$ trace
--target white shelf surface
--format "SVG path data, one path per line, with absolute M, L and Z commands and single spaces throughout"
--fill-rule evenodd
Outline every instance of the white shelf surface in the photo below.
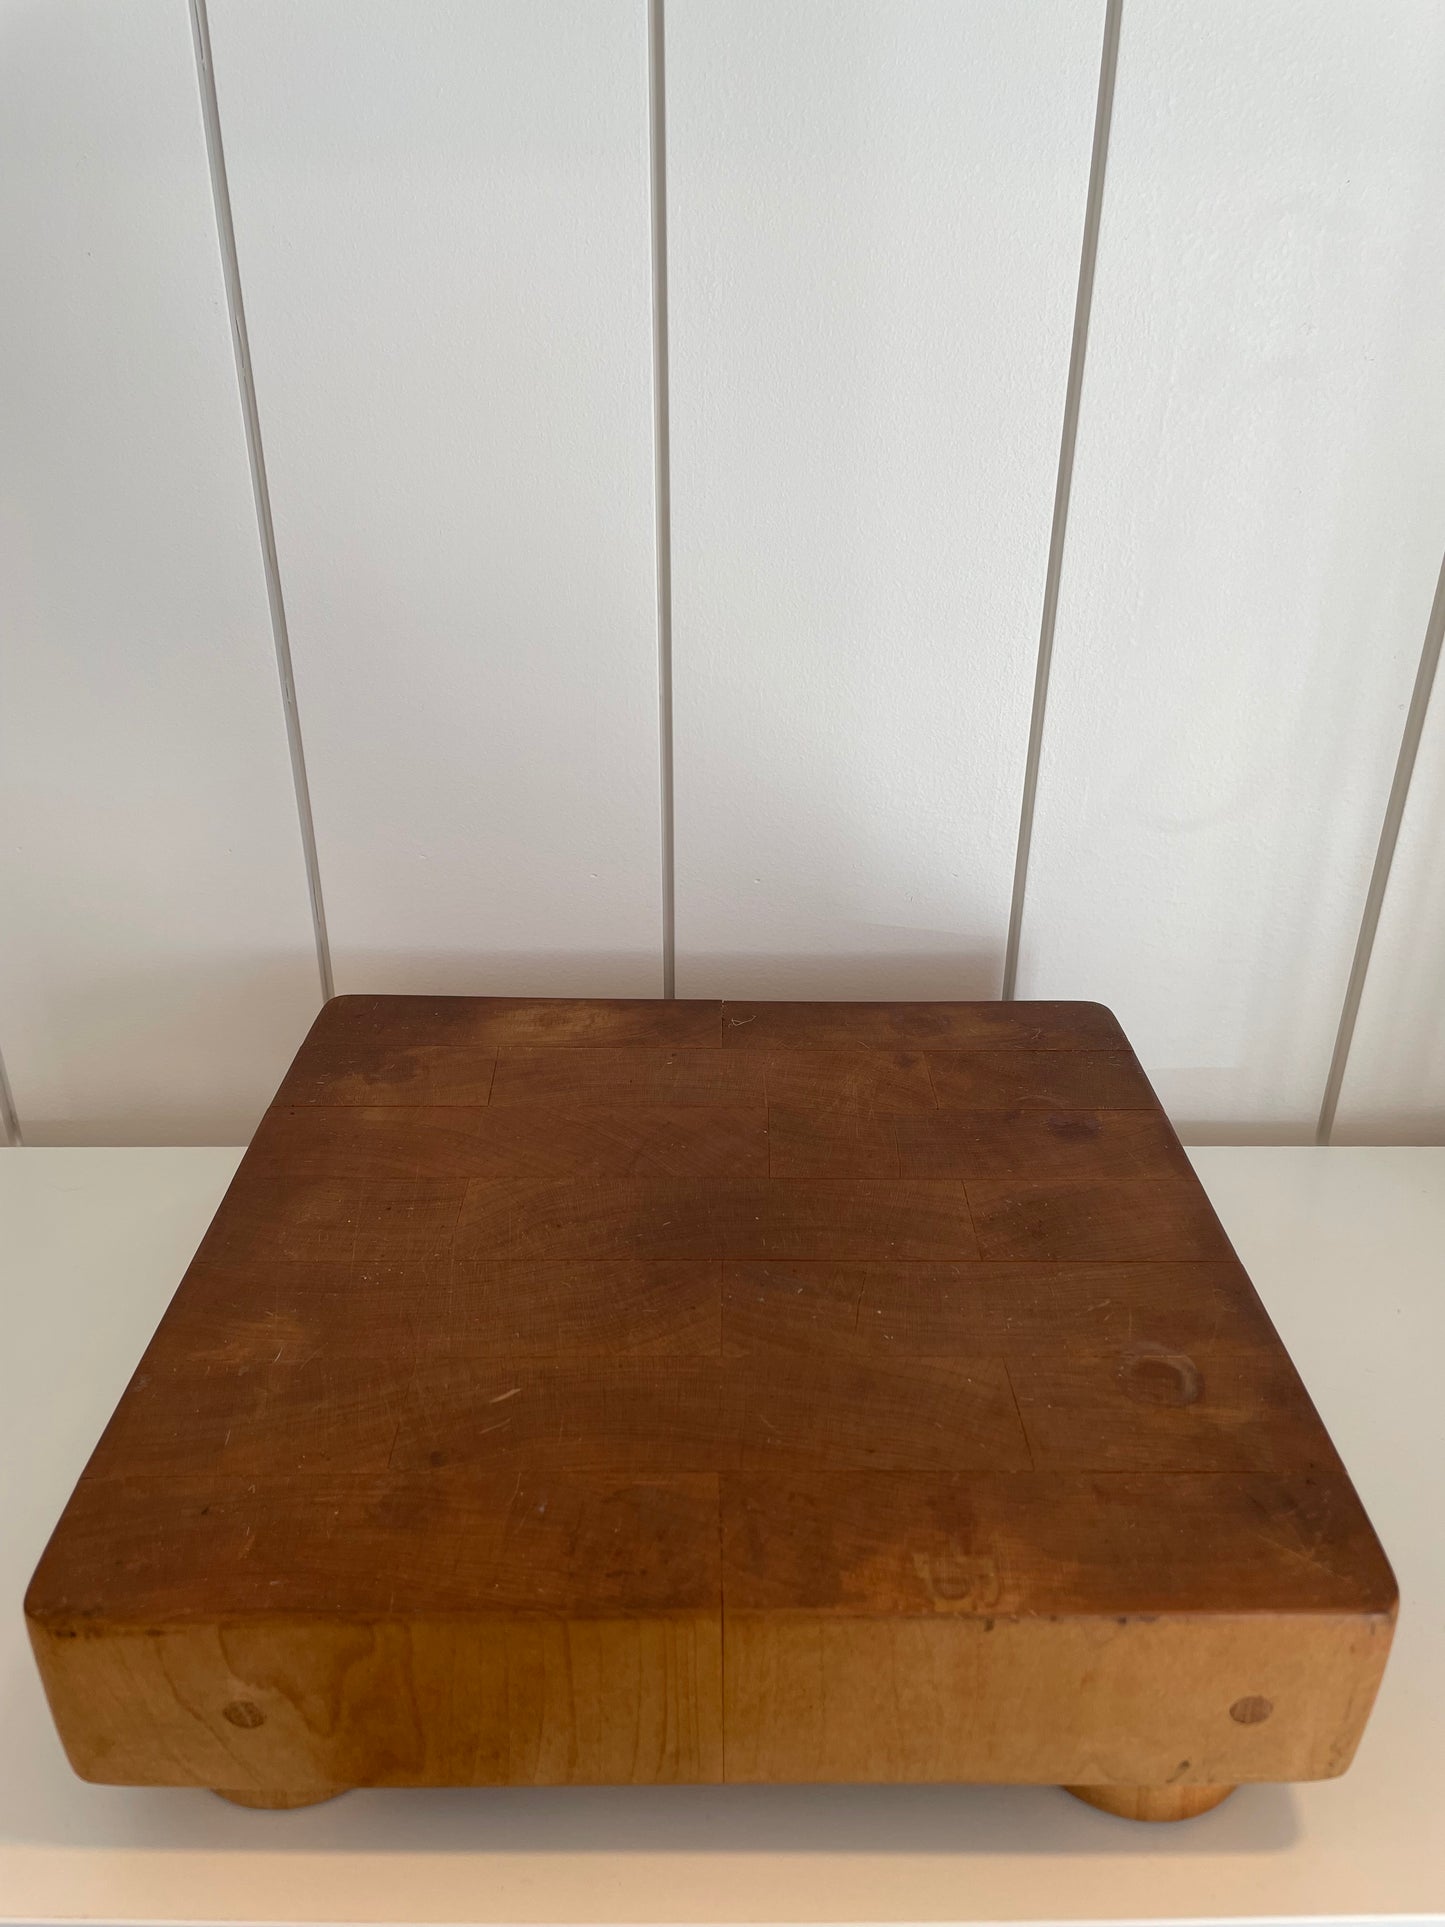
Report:
M 365 1791 L 297 1813 L 247 1812 L 197 1790 L 132 1790 L 84 1785 L 70 1774 L 51 1726 L 22 1628 L 20 1597 L 45 1538 L 236 1164 L 234 1149 L 33 1149 L 0 1153 L 0 1284 L 11 1340 L 0 1352 L 0 1596 L 0 1920 L 12 1921 L 491 1922 L 1379 1921 L 1445 1922 L 1445 1396 L 1445 1149 L 1210 1148 L 1191 1155 L 1342 1450 L 1399 1574 L 1403 1612 L 1385 1684 L 1353 1769 L 1335 1783 L 1245 1789 L 1213 1813 L 1169 1828 L 1119 1822 L 1049 1788 L 740 1788 Z

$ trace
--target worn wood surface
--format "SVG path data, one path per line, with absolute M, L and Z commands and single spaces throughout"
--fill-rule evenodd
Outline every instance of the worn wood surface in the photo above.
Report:
M 1236 1781 L 1323 1777 L 1347 1766 L 1373 1699 L 1394 1624 L 1394 1581 L 1347 1476 L 1116 1023 L 1095 1005 L 625 1003 L 348 997 L 329 1004 L 304 1045 L 52 1538 L 26 1600 L 32 1637 L 61 1735 L 79 1773 L 105 1782 L 209 1785 L 264 1805 L 370 1784 L 833 1780 L 1045 1780 L 1117 1791 L 1113 1809 L 1184 1813 Z

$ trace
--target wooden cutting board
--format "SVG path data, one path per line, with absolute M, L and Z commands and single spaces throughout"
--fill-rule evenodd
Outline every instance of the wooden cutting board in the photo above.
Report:
M 208 1785 L 254 1805 L 298 1805 L 350 1786 L 747 1781 L 1050 1781 L 1139 1818 L 1201 1812 L 1237 1782 L 1324 1778 L 1350 1763 L 1387 1658 L 1397 1599 L 1390 1569 L 1335 1450 L 1116 1022 L 1090 1003 L 798 1004 L 340 997 L 307 1038 L 51 1539 L 26 1598 L 31 1635 L 60 1735 L 78 1774 L 114 1784 Z

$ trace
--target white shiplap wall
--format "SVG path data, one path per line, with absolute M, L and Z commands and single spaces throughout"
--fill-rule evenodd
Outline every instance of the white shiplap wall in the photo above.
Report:
M 24 1134 L 35 1143 L 232 1138 L 263 1106 L 319 996 L 304 866 L 229 331 L 189 20 L 174 0 L 131 0 L 124 6 L 0 5 L 0 510 L 0 1045 Z
M 1368 882 L 1445 540 L 1445 224 L 1431 212 L 1445 168 L 1445 11 L 1431 0 L 1364 8 L 1221 0 L 1209 6 L 1126 5 L 1023 933 L 1019 994 L 1094 996 L 1115 1006 L 1177 1121 L 1194 1135 L 1308 1136 L 1320 1110 Z
M 1332 1141 L 1344 1143 L 1438 1142 L 1445 1138 L 1445 679 L 1438 670 L 1445 623 L 1445 572 L 1442 568 L 1424 676 L 1433 678 L 1405 801 L 1347 1055 Z
M 220 112 L 337 989 L 660 995 L 659 691 L 655 593 L 647 36 L 642 4 L 577 6 L 573 0 L 383 0 L 211 0 L 210 15 Z
M 1052 0 L 1015 13 L 936 0 L 899 12 L 893 0 L 778 6 L 775 0 L 672 0 L 667 16 L 672 565 L 677 827 L 677 982 L 680 995 L 996 997 L 1000 991 L 1097 93 L 1104 6 Z
M 1018 908 L 1020 994 L 1095 996 L 1117 1007 L 1174 1113 L 1196 1137 L 1311 1137 L 1323 1101 L 1445 540 L 1445 223 L 1445 14 L 1433 0 L 1276 0 L 1211 7 L 1123 0 L 1106 172 L 1091 176 L 1105 0 L 1024 8 L 946 0 L 495 0 L 209 0 L 215 95 L 182 0 L 0 0 L 0 476 L 4 513 L 0 792 L 0 1044 L 23 1131 L 32 1142 L 242 1138 L 321 994 L 305 863 L 311 847 L 337 987 L 659 994 L 673 946 L 682 994 L 997 995 Z M 1445 728 L 1438 691 L 1425 723 L 1339 1092 L 1339 1137 L 1445 1133 L 1445 921 L 1436 856 L 1445 828 Z M 266 483 L 258 516 L 227 296 L 229 225 L 207 161 L 206 114 L 221 137 Z M 1091 177 L 1099 236 L 1066 522 L 1054 509 Z M 1059 597 L 1031 792 L 1030 718 L 1051 559 Z M 294 666 L 306 780 L 298 806 L 278 664 Z

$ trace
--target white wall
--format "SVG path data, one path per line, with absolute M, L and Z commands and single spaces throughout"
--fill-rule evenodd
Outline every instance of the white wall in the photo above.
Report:
M 1426 714 L 1396 847 L 1380 843 L 1395 776 L 1445 543 L 1445 225 L 1445 13 L 1436 0 L 1123 1 L 1106 170 L 1092 173 L 1106 0 L 661 0 L 209 0 L 213 74 L 198 59 L 185 0 L 0 0 L 0 623 L 0 1056 L 29 1142 L 240 1140 L 333 975 L 338 987 L 648 995 L 693 994 L 997 996 L 1018 917 L 1018 995 L 1094 997 L 1115 1005 L 1174 1114 L 1194 1138 L 1310 1139 L 1337 1065 L 1339 1138 L 1445 1135 L 1444 692 Z M 302 781 L 296 781 L 282 684 L 294 665 Z M 1076 314 L 1092 180 L 1099 246 Z M 1393 855 L 1377 931 L 1366 911 Z
M 1114 1005 L 1181 1128 L 1203 1137 L 1239 1128 L 1289 1141 L 1309 1136 L 1318 1115 L 1445 538 L 1445 229 L 1434 211 L 1445 170 L 1445 9 L 1434 2 L 1365 7 L 1230 0 L 1179 6 L 1126 3 L 1021 958 L 1020 995 L 1087 995 Z
M 23 1131 L 35 1143 L 234 1137 L 262 1108 L 318 998 L 317 964 L 212 205 L 190 27 L 175 0 L 4 2 L 0 21 L 0 573 L 0 1046 Z
M 212 43 L 236 234 L 337 990 L 525 988 L 539 994 L 659 995 L 662 892 L 654 525 L 647 36 L 643 7 L 558 0 L 363 0 L 210 0 Z
M 997 997 L 1009 910 L 1097 92 L 1103 4 L 1042 0 L 1024 10 L 863 0 L 842 7 L 759 0 L 670 0 L 666 36 L 678 994 Z

